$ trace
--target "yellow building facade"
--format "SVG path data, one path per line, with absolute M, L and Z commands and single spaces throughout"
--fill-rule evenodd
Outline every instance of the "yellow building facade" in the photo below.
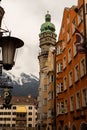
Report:
M 18 129 L 23 130 L 36 130 L 37 128 L 37 110 L 35 104 L 34 106 L 35 102 L 36 101 L 32 98 L 34 97 L 28 96 L 29 97 L 17 96 L 13 96 L 11 102 L 12 105 L 11 108 L 3 108 L 3 97 L 0 97 L 0 129 L 3 130 L 20 130 Z

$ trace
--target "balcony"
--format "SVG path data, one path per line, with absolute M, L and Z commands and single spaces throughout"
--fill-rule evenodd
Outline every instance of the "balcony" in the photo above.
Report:
M 48 55 L 48 51 L 42 51 L 41 53 L 40 51 L 38 58 L 42 56 L 47 57 Z
M 43 120 L 47 120 L 47 114 L 45 112 L 42 117 Z

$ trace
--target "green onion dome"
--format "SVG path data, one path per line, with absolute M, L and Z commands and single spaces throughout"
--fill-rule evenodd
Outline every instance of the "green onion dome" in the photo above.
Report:
M 48 31 L 55 32 L 55 26 L 52 22 L 51 24 L 51 16 L 48 11 L 47 14 L 45 16 L 45 24 L 44 22 L 41 26 L 41 30 L 40 28 L 41 32 L 42 33 Z

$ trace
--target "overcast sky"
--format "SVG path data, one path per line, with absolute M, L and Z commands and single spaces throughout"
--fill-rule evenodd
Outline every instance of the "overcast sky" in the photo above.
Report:
M 23 40 L 24 42 L 24 47 L 22 47 L 19 51 L 17 55 L 15 66 L 13 67 L 11 71 L 16 75 L 20 74 L 20 72 L 25 72 L 30 74 L 31 73 L 38 77 L 39 75 L 39 63 L 38 59 L 39 47 L 39 38 L 38 34 L 40 33 L 40 28 L 42 23 L 44 23 L 45 19 L 45 15 L 47 12 L 48 10 L 51 15 L 52 23 L 54 23 L 54 24 L 56 28 L 56 32 L 57 36 L 58 36 L 61 25 L 62 15 L 63 17 L 63 12 L 65 7 L 70 7 L 73 5 L 77 5 L 78 1 L 79 0 L 2 0 L 1 2 L 1 6 L 4 8 L 5 12 L 5 14 L 2 22 L 2 26 L 5 30 L 6 29 L 8 28 L 11 32 L 11 36 L 17 37 Z

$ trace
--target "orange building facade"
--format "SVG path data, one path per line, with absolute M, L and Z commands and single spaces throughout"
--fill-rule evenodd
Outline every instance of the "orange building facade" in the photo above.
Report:
M 56 45 L 57 52 L 56 57 L 56 129 L 59 130 L 86 130 L 87 128 L 87 55 L 84 53 L 78 53 L 76 47 L 76 40 L 75 29 L 77 28 L 83 35 L 86 34 L 86 30 L 83 28 L 87 26 L 85 25 L 84 27 L 84 23 L 86 24 L 87 18 L 86 20 L 87 10 L 87 0 L 78 0 L 78 4 L 77 6 L 73 6 L 70 8 L 65 8 L 64 11 L 61 27 L 57 44 Z M 84 16 L 84 11 L 85 11 L 85 15 Z M 85 10 L 84 9 L 85 6 Z M 78 7 L 78 11 L 77 9 Z

